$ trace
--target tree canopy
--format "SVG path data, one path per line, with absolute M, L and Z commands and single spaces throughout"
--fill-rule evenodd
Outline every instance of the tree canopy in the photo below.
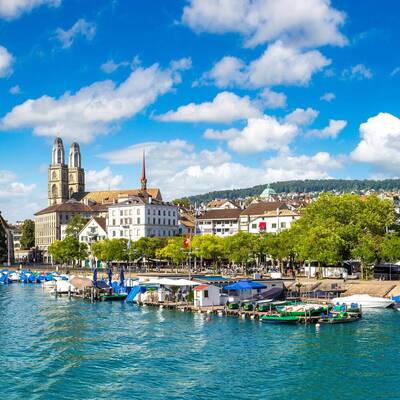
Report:
M 26 250 L 30 249 L 35 246 L 35 226 L 34 221 L 28 219 L 23 222 L 22 227 L 20 243 L 21 245 L 21 249 Z

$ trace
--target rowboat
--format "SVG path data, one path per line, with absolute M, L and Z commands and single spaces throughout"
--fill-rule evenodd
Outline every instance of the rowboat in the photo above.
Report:
M 290 325 L 299 323 L 298 322 L 299 318 L 295 316 L 277 314 L 275 315 L 265 315 L 260 318 L 261 323 L 278 324 L 290 324 Z

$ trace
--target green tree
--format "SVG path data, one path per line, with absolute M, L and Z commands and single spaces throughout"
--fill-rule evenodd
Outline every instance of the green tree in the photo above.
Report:
M 175 205 L 181 206 L 187 208 L 189 208 L 191 203 L 190 202 L 189 198 L 185 197 L 187 198 L 175 199 L 171 202 Z
M 28 219 L 23 222 L 22 226 L 21 239 L 20 238 L 21 249 L 27 250 L 30 249 L 35 246 L 35 226 L 34 221 Z
M 236 234 L 232 236 L 229 236 L 224 239 L 224 249 L 225 257 L 231 262 L 241 265 L 243 270 L 245 270 L 248 262 L 254 260 L 256 254 L 257 248 L 256 243 L 257 237 L 250 233 L 241 231 Z
M 176 237 L 168 239 L 166 246 L 158 250 L 157 251 L 157 257 L 171 259 L 174 265 L 178 265 L 182 264 L 186 260 L 188 256 L 188 252 L 183 248 L 183 237 Z
M 381 238 L 377 236 L 370 233 L 367 233 L 361 237 L 356 245 L 352 251 L 353 255 L 359 259 L 361 263 L 361 278 L 364 279 L 368 278 L 370 274 L 370 268 L 367 267 L 379 259 L 380 248 L 381 244 Z
M 157 237 L 143 237 L 136 241 L 131 242 L 131 246 L 128 250 L 130 256 L 133 260 L 138 258 L 144 255 L 147 259 L 151 258 L 155 258 L 158 250 L 164 247 L 166 243 L 165 239 Z
M 55 240 L 48 248 L 48 252 L 52 257 L 53 261 L 59 263 L 63 263 L 67 260 L 66 259 L 64 251 L 64 247 L 61 240 Z
M 78 238 L 78 236 L 80 232 L 86 224 L 89 221 L 83 217 L 79 214 L 76 214 L 69 222 L 65 230 L 66 237 L 67 236 L 74 236 L 72 237 Z
M 191 243 L 192 254 L 204 260 L 212 260 L 214 264 L 218 259 L 224 256 L 224 244 L 223 239 L 217 236 L 206 234 L 208 235 L 202 235 L 194 236 Z
M 381 245 L 380 255 L 383 260 L 389 262 L 396 262 L 400 260 L 400 238 L 398 235 L 392 234 L 387 234 L 383 239 Z

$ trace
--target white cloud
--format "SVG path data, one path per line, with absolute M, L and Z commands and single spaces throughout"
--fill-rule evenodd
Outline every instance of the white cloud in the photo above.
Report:
M 179 107 L 176 111 L 169 111 L 162 115 L 156 117 L 156 119 L 163 121 L 194 122 L 215 122 L 228 123 L 237 120 L 247 119 L 252 117 L 256 117 L 262 115 L 262 113 L 258 107 L 250 100 L 248 96 L 240 97 L 233 93 L 229 92 L 221 92 L 210 102 L 204 102 L 199 104 L 193 103 Z
M 284 118 L 284 122 L 291 124 L 293 124 L 299 126 L 306 126 L 310 125 L 314 122 L 320 112 L 309 107 L 306 109 L 298 108 L 289 114 Z
M 16 221 L 17 219 L 31 217 L 33 212 L 36 211 L 34 207 L 38 205 L 35 201 L 38 195 L 35 184 L 27 184 L 18 181 L 18 177 L 13 172 L 6 170 L 0 170 L 0 182 L 1 186 L 0 195 L 0 210 L 2 213 L 3 217 L 11 221 Z
M 237 153 L 248 154 L 270 150 L 287 151 L 289 145 L 297 134 L 298 130 L 296 125 L 285 123 L 281 123 L 274 118 L 267 115 L 259 118 L 250 118 L 247 123 L 246 127 L 241 130 L 234 129 L 232 128 L 224 131 L 206 130 L 205 137 L 209 139 L 227 140 L 229 147 Z
M 315 179 L 330 178 L 330 170 L 335 170 L 341 168 L 342 164 L 328 153 L 324 152 L 320 152 L 312 156 L 300 155 L 302 156 L 282 155 L 278 156 L 265 161 L 264 166 L 267 171 L 267 182 L 303 179 Z
M 287 96 L 283 93 L 276 92 L 268 88 L 266 88 L 260 93 L 260 97 L 262 100 L 264 105 L 268 108 L 284 108 L 286 105 Z
M 336 95 L 333 93 L 331 92 L 327 92 L 321 96 L 320 99 L 321 100 L 328 102 L 330 102 L 336 98 Z
M 14 85 L 16 86 L 11 87 L 9 90 L 10 93 L 14 95 L 20 94 L 21 93 L 21 89 L 19 85 Z
M 53 7 L 57 7 L 61 4 L 61 0 L 0 0 L 0 17 L 4 19 L 10 20 L 18 17 L 24 13 L 30 12 L 33 9 L 42 5 L 47 5 Z
M 0 47 L 0 78 L 6 77 L 11 75 L 13 71 L 12 68 L 13 64 L 15 60 L 13 56 L 5 47 L 1 46 Z
M 118 69 L 122 67 L 126 67 L 130 66 L 132 69 L 136 67 L 141 64 L 141 61 L 138 55 L 136 55 L 131 62 L 127 61 L 116 62 L 112 59 L 107 60 L 107 61 L 100 66 L 100 69 L 104 72 L 110 74 L 114 72 Z
M 338 168 L 342 165 L 327 153 L 318 153 L 312 156 L 301 156 L 281 155 L 266 161 L 258 167 L 250 167 L 237 162 L 231 161 L 228 154 L 219 149 L 214 151 L 206 150 L 196 152 L 194 148 L 190 143 L 180 140 L 174 140 L 167 142 L 151 142 L 137 144 L 121 150 L 103 154 L 110 162 L 117 164 L 130 164 L 134 162 L 141 163 L 142 149 L 146 148 L 146 158 L 149 187 L 160 187 L 165 198 L 169 199 L 216 190 L 240 188 L 281 180 L 315 178 L 330 178 L 330 171 Z
M 342 130 L 346 127 L 347 123 L 347 121 L 343 120 L 336 120 L 330 119 L 329 122 L 328 126 L 320 130 L 316 129 L 308 132 L 307 135 L 311 137 L 326 138 L 336 138 Z
M 342 78 L 347 79 L 354 80 L 371 79 L 373 76 L 373 72 L 363 64 L 357 64 L 357 65 L 350 67 L 352 68 L 344 69 L 342 72 Z
M 360 125 L 360 136 L 361 140 L 351 154 L 352 159 L 359 162 L 371 164 L 376 170 L 381 171 L 390 175 L 399 176 L 400 160 L 400 119 L 389 113 L 381 113 L 370 118 L 364 123 Z
M 251 47 L 276 40 L 281 40 L 292 45 L 304 47 L 316 47 L 329 44 L 342 46 L 346 44 L 347 40 L 339 31 L 345 20 L 345 14 L 331 7 L 330 0 L 304 0 L 298 1 L 286 0 L 189 0 L 189 4 L 183 9 L 182 22 L 197 32 L 206 32 L 217 33 L 234 32 L 243 35 L 245 39 L 245 45 Z
M 25 128 L 32 128 L 35 135 L 48 136 L 59 135 L 69 140 L 78 140 L 82 142 L 90 142 L 95 135 L 107 133 L 120 122 L 135 115 L 154 102 L 160 96 L 171 90 L 180 79 L 179 72 L 171 68 L 161 69 L 157 63 L 148 68 L 139 67 L 133 71 L 127 79 L 118 85 L 110 80 L 96 82 L 73 93 L 67 92 L 58 98 L 54 98 L 46 95 L 34 100 L 30 99 L 15 107 L 1 119 L 1 129 L 6 130 Z
M 110 167 L 105 167 L 104 169 L 96 171 L 97 170 L 90 170 L 85 173 L 86 186 L 88 190 L 103 190 L 106 188 L 115 189 L 119 187 L 123 180 L 123 175 L 114 175 Z
M 236 86 L 250 88 L 259 88 L 267 86 L 280 85 L 307 85 L 314 74 L 318 72 L 332 62 L 316 50 L 302 51 L 294 47 L 288 46 L 279 41 L 269 45 L 261 57 L 246 65 L 242 60 L 232 57 L 225 57 L 215 64 L 211 70 L 203 75 L 202 80 L 204 82 L 212 81 L 217 87 L 223 87 Z
M 71 47 L 74 41 L 78 36 L 82 36 L 88 40 L 92 40 L 96 33 L 96 25 L 87 21 L 83 19 L 79 19 L 69 30 L 65 30 L 61 28 L 57 28 L 55 34 L 56 39 L 59 40 L 65 50 L 66 49 Z

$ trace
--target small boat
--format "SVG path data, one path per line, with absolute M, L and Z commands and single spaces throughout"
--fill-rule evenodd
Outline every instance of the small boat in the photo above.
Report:
M 127 293 L 115 293 L 111 294 L 104 294 L 100 295 L 100 300 L 103 301 L 124 301 L 128 295 Z
M 299 319 L 297 316 L 287 315 L 275 314 L 277 315 L 265 315 L 260 318 L 261 323 L 280 324 L 290 324 L 290 325 L 298 323 Z
M 362 309 L 367 308 L 386 308 L 392 305 L 395 302 L 391 299 L 380 297 L 371 296 L 367 294 L 355 294 L 355 295 L 344 297 L 340 297 L 332 299 L 331 302 L 334 304 L 348 304 L 346 305 L 356 304 L 361 305 Z
M 299 304 L 291 305 L 287 305 L 282 307 L 278 307 L 277 309 L 281 314 L 289 316 L 301 317 L 306 316 L 312 316 L 319 315 L 324 311 L 324 307 L 322 305 L 316 304 L 309 304 L 305 303 L 303 304 Z
M 353 315 L 346 313 L 337 313 L 339 314 L 328 315 L 323 317 L 318 320 L 319 323 L 326 324 L 340 324 L 353 322 L 357 321 L 362 317 L 359 315 Z

